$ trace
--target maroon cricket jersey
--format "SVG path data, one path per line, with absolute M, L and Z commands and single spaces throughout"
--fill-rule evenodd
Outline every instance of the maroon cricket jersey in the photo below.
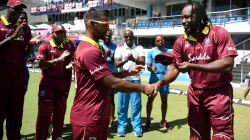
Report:
M 92 40 L 92 44 L 87 41 L 82 41 L 78 47 L 75 54 L 74 60 L 77 84 L 76 93 L 74 100 L 73 107 L 72 105 L 70 120 L 73 125 L 85 126 L 104 125 L 108 125 L 109 115 L 110 100 L 109 93 L 110 89 L 101 84 L 98 80 L 110 74 L 112 74 L 109 68 L 107 63 L 105 54 L 102 52 L 105 52 L 103 48 L 99 49 L 96 42 Z M 93 42 L 96 44 L 95 46 Z
M 71 62 L 75 52 L 75 46 L 73 42 L 71 41 L 65 42 L 67 43 L 62 44 L 62 47 L 53 46 L 50 42 L 46 42 L 40 45 L 38 50 L 37 59 L 38 60 L 43 60 L 47 61 L 52 60 L 58 58 L 62 55 L 64 51 L 68 50 L 70 52 L 70 56 L 66 57 L 64 60 L 57 63 L 53 66 L 46 69 L 42 69 L 42 75 L 46 77 L 67 77 L 69 73 L 70 71 L 71 73 L 71 69 L 66 69 L 66 66 Z
M 194 41 L 184 36 L 179 37 L 176 41 L 173 48 L 173 53 L 176 58 L 176 62 L 183 62 L 185 61 L 190 63 L 199 64 L 206 64 L 219 59 L 229 56 L 236 56 L 238 55 L 233 41 L 230 35 L 224 28 L 216 26 L 209 26 L 208 31 L 205 33 L 203 32 L 198 40 Z M 215 88 L 227 85 L 232 81 L 232 73 L 214 73 L 191 70 L 192 71 L 188 72 L 191 79 L 191 85 L 196 88 L 203 89 L 208 89 Z
M 5 44 L 0 49 L 0 63 L 2 63 L 14 65 L 24 65 L 25 61 L 24 62 L 25 56 L 25 49 L 29 42 L 31 38 L 31 31 L 29 26 L 28 25 L 24 25 L 20 30 L 16 38 L 10 42 L 9 42 Z M 11 36 L 15 31 L 17 27 L 17 25 L 12 26 L 8 25 L 7 25 L 2 21 L 3 15 L 0 19 L 0 41 L 2 41 Z

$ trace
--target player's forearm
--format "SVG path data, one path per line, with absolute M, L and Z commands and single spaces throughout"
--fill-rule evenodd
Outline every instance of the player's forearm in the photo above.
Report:
M 41 60 L 38 62 L 40 69 L 45 69 L 49 68 L 53 66 L 57 63 L 58 63 L 59 59 L 55 59 L 47 61 Z
M 116 91 L 125 92 L 145 92 L 145 86 L 140 84 L 136 84 L 128 82 L 127 81 L 116 78 L 116 81 L 114 82 L 112 82 L 111 86 L 111 90 L 112 89 Z
M 206 72 L 218 73 L 231 72 L 233 68 L 234 62 L 234 58 L 232 57 L 226 57 L 209 63 L 207 64 L 191 64 L 191 66 L 190 66 L 192 70 L 194 70 Z
M 128 60 L 123 61 L 115 60 L 115 64 L 116 68 L 122 67 L 124 64 L 128 62 Z
M 163 86 L 168 84 L 174 81 L 177 77 L 179 73 L 179 71 L 176 67 L 172 65 L 171 67 L 170 65 L 170 67 L 167 71 L 163 78 L 157 82 L 160 82 L 160 86 Z
M 7 38 L 0 42 L 0 48 L 4 46 L 6 46 L 4 45 L 8 43 L 11 42 L 12 39 L 13 41 L 13 36 L 12 38 L 11 36 Z
M 147 68 L 149 72 L 153 72 L 153 70 L 151 64 L 149 64 L 148 63 Z
M 129 71 L 127 70 L 125 71 L 117 72 L 113 72 L 112 75 L 117 78 L 124 78 L 128 76 L 130 76 Z
M 138 65 L 143 65 L 144 67 L 145 63 L 145 60 L 141 60 L 139 59 L 137 60 L 136 58 L 134 62 Z

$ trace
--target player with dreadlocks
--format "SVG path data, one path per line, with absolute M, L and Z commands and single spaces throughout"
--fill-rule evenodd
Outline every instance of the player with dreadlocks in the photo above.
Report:
M 212 26 L 210 21 L 207 16 L 205 9 L 199 1 L 186 4 L 182 12 L 182 22 L 185 30 L 185 34 L 177 39 L 173 48 L 173 53 L 176 58 L 176 63 L 171 65 L 163 78 L 155 84 L 159 88 L 174 81 L 180 72 L 188 72 L 189 76 L 191 79 L 191 83 L 188 90 L 188 96 L 187 100 L 188 106 L 188 123 L 190 127 L 190 140 L 211 140 L 211 126 L 213 130 L 212 140 L 234 140 L 233 126 L 234 114 L 232 103 L 233 89 L 230 83 L 232 79 L 232 73 L 231 73 L 234 63 L 234 57 L 237 56 L 237 51 L 229 33 L 224 28 L 216 26 Z

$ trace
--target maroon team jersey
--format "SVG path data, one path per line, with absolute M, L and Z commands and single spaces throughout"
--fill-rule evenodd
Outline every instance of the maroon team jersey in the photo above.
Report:
M 109 107 L 110 103 L 109 92 L 109 88 L 108 88 L 101 84 L 98 80 L 112 73 L 110 71 L 106 61 L 106 55 L 102 52 L 105 52 L 97 43 L 91 39 L 87 37 L 87 41 L 82 41 L 79 45 L 76 51 L 74 60 L 75 66 L 76 78 L 77 84 L 76 93 L 71 111 L 71 115 L 70 118 L 71 124 L 81 126 L 91 126 L 103 124 L 107 125 L 109 118 Z
M 70 56 L 66 57 L 64 60 L 57 63 L 52 67 L 50 67 L 46 69 L 42 69 L 42 75 L 46 77 L 67 77 L 69 73 L 70 71 L 71 73 L 71 69 L 66 69 L 65 67 L 71 62 L 75 52 L 75 46 L 73 42 L 71 41 L 67 41 L 66 43 L 62 44 L 61 43 L 61 47 L 56 46 L 52 43 L 50 43 L 51 41 L 50 42 L 46 42 L 40 45 L 38 50 L 37 59 L 38 60 L 45 60 L 47 61 L 55 59 L 60 57 L 64 51 L 68 50 L 70 52 Z
M 207 26 L 207 31 L 203 31 L 198 41 L 191 37 L 187 37 L 186 35 L 179 37 L 176 41 L 173 48 L 173 53 L 176 57 L 176 62 L 183 62 L 185 61 L 190 63 L 199 64 L 206 64 L 211 62 L 228 56 L 232 56 L 234 57 L 238 55 L 233 41 L 230 35 L 224 28 L 216 26 L 209 26 L 209 29 Z M 229 84 L 232 80 L 232 73 L 214 73 L 191 70 L 189 73 L 191 80 L 191 85 L 196 88 L 203 89 L 208 89 L 220 87 Z
M 28 25 L 24 25 L 20 30 L 18 36 L 13 40 L 12 41 L 5 44 L 0 49 L 0 63 L 2 63 L 14 65 L 24 65 L 25 61 L 24 62 L 25 56 L 25 49 L 29 42 L 31 38 L 31 31 Z M 3 15 L 0 19 L 0 41 L 2 41 L 4 40 L 13 34 L 18 26 L 19 25 L 15 25 L 13 26 L 7 24 L 9 24 Z

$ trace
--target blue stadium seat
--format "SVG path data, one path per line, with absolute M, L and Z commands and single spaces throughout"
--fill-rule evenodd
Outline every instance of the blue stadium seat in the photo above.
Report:
M 148 28 L 148 23 L 146 22 L 142 22 L 142 29 L 144 29 Z
M 169 25 L 168 23 L 169 26 L 173 26 L 173 21 L 169 21 Z
M 214 18 L 209 19 L 211 20 L 212 24 L 216 24 L 216 19 Z
M 156 22 L 152 21 L 150 22 L 149 23 L 149 28 L 154 28 L 155 27 L 155 23 Z
M 161 23 L 161 27 L 167 27 L 168 25 L 168 21 L 162 21 Z
M 243 17 L 237 17 L 236 20 L 236 22 L 242 22 L 243 21 Z
M 216 24 L 217 25 L 221 25 L 222 23 L 222 19 L 221 18 L 217 18 L 216 21 L 215 25 Z
M 158 21 L 155 22 L 155 27 L 158 28 L 160 27 L 160 22 Z
M 229 23 L 235 23 L 236 21 L 235 22 L 235 17 L 230 17 Z

